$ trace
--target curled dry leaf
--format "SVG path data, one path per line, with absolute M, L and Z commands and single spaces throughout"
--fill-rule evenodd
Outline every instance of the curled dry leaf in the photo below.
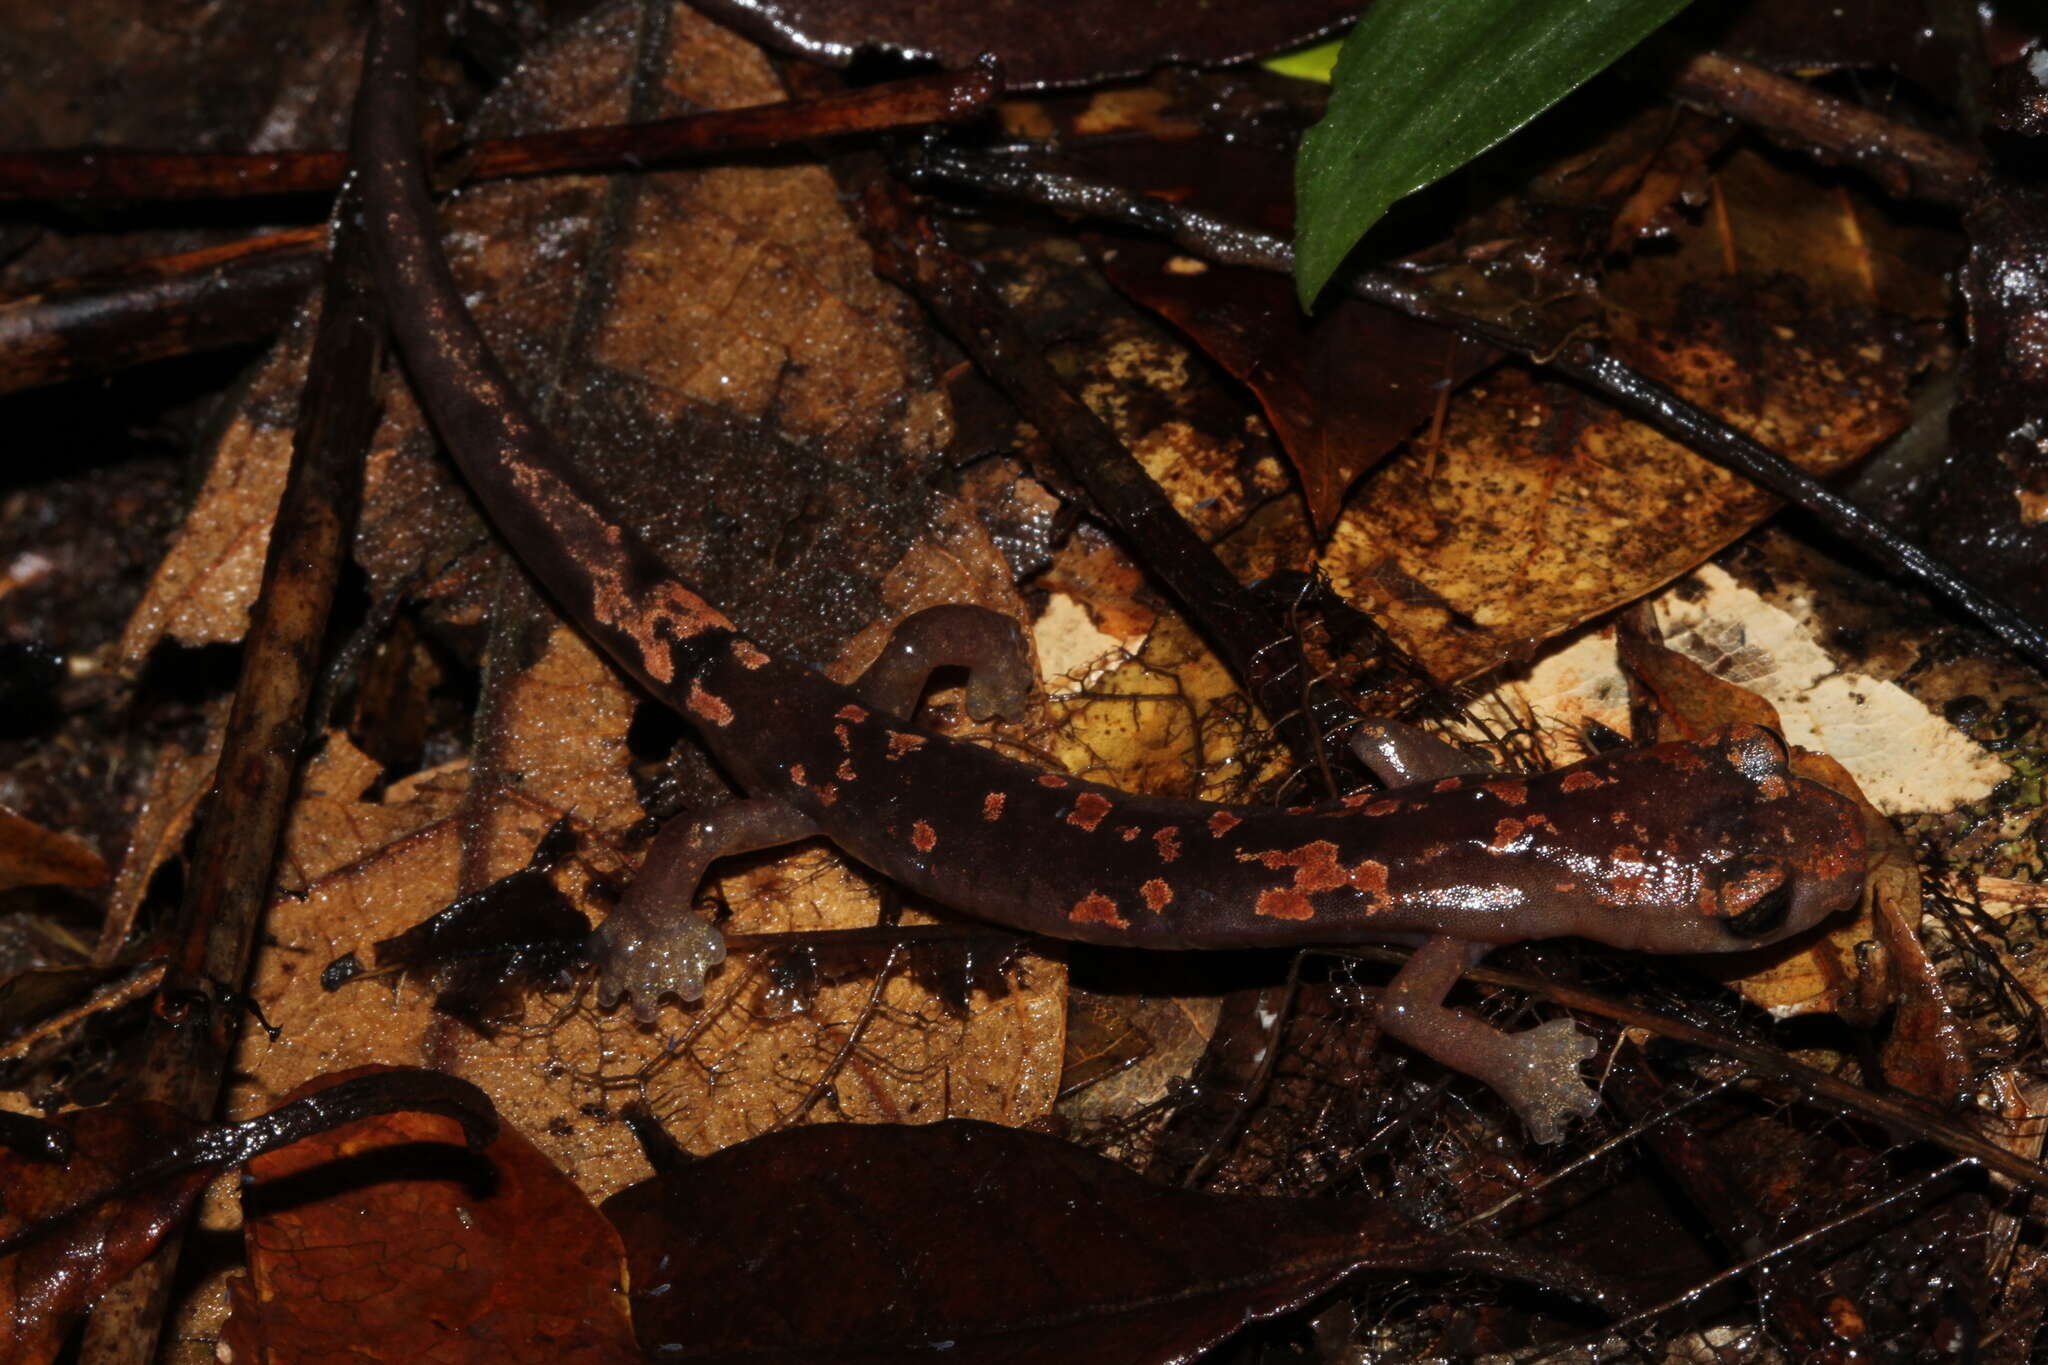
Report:
M 249 1275 L 232 1283 L 233 1314 L 222 1332 L 222 1346 L 234 1362 L 312 1362 L 342 1356 L 362 1361 L 533 1362 L 620 1365 L 637 1361 L 623 1283 L 624 1257 L 617 1235 L 574 1184 L 512 1127 L 502 1128 L 491 1144 L 473 1155 L 447 1146 L 463 1139 L 459 1125 L 439 1115 L 402 1113 L 362 1120 L 253 1159 L 243 1193 Z M 375 1067 L 312 1081 L 291 1098 L 305 1098 Z
M 23 886 L 49 885 L 91 888 L 106 881 L 110 871 L 102 858 L 84 843 L 0 807 L 0 891 Z
M 1910 850 L 1889 821 L 1867 801 L 1846 769 L 1824 754 L 1795 749 L 1791 771 L 1849 796 L 1862 812 L 1871 854 L 1870 882 L 1860 914 L 1847 922 L 1831 924 L 1795 951 L 1773 950 L 1761 962 L 1736 960 L 1715 964 L 1716 974 L 1730 978 L 1747 999 L 1781 1017 L 1829 1010 L 1866 1026 L 1896 1003 L 1897 1010 L 1884 1052 L 1886 1080 L 1946 1105 L 1958 1097 L 1970 1073 L 1970 1050 L 1917 933 L 1921 916 L 1919 872 Z M 1636 734 L 1647 739 L 1697 738 L 1731 723 L 1746 722 L 1784 731 L 1776 709 L 1753 692 L 1715 677 L 1707 669 L 1652 639 L 1638 626 L 1626 623 L 1618 631 L 1623 663 L 1644 699 Z
M 151 883 L 160 867 L 181 849 L 199 805 L 212 784 L 226 712 L 217 707 L 206 748 L 196 754 L 172 742 L 159 750 L 108 896 L 94 960 L 103 964 L 114 961 L 128 938 Z
M 125 1277 L 181 1222 L 193 1199 L 214 1175 L 268 1150 L 365 1115 L 407 1110 L 442 1116 L 450 1135 L 439 1140 L 483 1145 L 497 1130 L 488 1100 L 465 1082 L 417 1070 L 392 1070 L 374 1076 L 336 1077 L 318 1100 L 302 1097 L 252 1121 L 203 1128 L 168 1106 L 148 1101 L 81 1110 L 48 1124 L 13 1116 L 0 1134 L 0 1182 L 7 1196 L 0 1214 L 0 1346 L 8 1360 L 28 1365 L 54 1358 L 74 1320 L 98 1295 Z
M 1285 1311 L 1363 1271 L 1471 1269 L 1581 1295 L 1597 1291 L 1565 1261 L 1523 1262 L 1477 1236 L 1434 1234 L 1375 1202 L 1214 1195 L 1153 1185 L 1112 1162 L 1047 1136 L 968 1121 L 919 1127 L 835 1125 L 794 1130 L 740 1145 L 618 1193 L 603 1206 L 628 1248 L 638 1338 L 656 1359 L 873 1360 L 940 1354 L 983 1363 L 1055 1360 L 1125 1364 L 1189 1360 L 1254 1321 Z

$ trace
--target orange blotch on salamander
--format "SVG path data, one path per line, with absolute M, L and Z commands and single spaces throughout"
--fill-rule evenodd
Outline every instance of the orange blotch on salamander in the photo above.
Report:
M 1464 784 L 1463 779 L 1456 777 L 1446 777 L 1437 781 L 1432 788 L 1432 792 L 1445 793 L 1460 790 Z
M 1226 810 L 1219 810 L 1208 819 L 1207 826 L 1212 837 L 1222 837 L 1242 822 L 1241 818 Z
M 1560 790 L 1568 794 L 1598 788 L 1613 781 L 1589 770 L 1580 770 L 1567 774 L 1560 783 Z
M 1151 878 L 1141 885 L 1141 893 L 1148 909 L 1156 913 L 1161 911 L 1173 901 L 1174 895 L 1171 887 L 1163 878 Z
M 937 844 L 937 834 L 927 821 L 919 820 L 913 824 L 911 842 L 919 853 L 929 853 Z
M 1240 861 L 1256 862 L 1270 870 L 1296 868 L 1293 889 L 1304 892 L 1329 891 L 1348 884 L 1350 876 L 1337 857 L 1337 846 L 1329 840 L 1316 840 L 1293 849 L 1240 852 L 1237 856 Z
M 1313 918 L 1314 910 L 1305 894 L 1291 888 L 1271 888 L 1261 892 L 1255 904 L 1255 913 L 1261 916 L 1289 920 L 1307 920 Z
M 836 776 L 845 782 L 853 782 L 858 780 L 858 775 L 849 758 L 841 761 L 836 771 Z
M 1076 799 L 1074 807 L 1066 817 L 1067 823 L 1088 832 L 1093 832 L 1111 809 L 1113 804 L 1099 793 L 1090 791 L 1081 793 Z
M 864 722 L 868 717 L 869 713 L 863 708 L 857 704 L 849 703 L 840 708 L 835 714 L 835 718 L 857 724 Z
M 925 745 L 926 737 L 910 733 L 891 731 L 887 743 L 887 758 L 894 760 Z
M 1036 779 L 1038 784 L 1043 787 L 1058 789 L 1070 785 L 1070 779 L 1054 774 L 1040 774 Z
M 805 765 L 799 763 L 790 765 L 788 772 L 791 782 L 798 786 L 807 786 L 807 771 Z
M 1673 768 L 1688 772 L 1703 770 L 1707 765 L 1706 760 L 1690 745 L 1662 746 L 1649 752 L 1661 753 L 1661 761 Z
M 1526 803 L 1528 796 L 1528 789 L 1526 783 L 1513 780 L 1500 780 L 1483 783 L 1483 789 L 1505 803 L 1514 806 L 1520 806 Z
M 1158 854 L 1162 862 L 1171 863 L 1181 855 L 1180 832 L 1177 826 L 1166 826 L 1154 832 L 1153 837 Z
M 985 795 L 982 807 L 982 819 L 987 822 L 996 822 L 1002 818 L 1006 801 L 1006 793 L 999 791 L 991 791 Z
M 757 670 L 767 665 L 771 661 L 769 656 L 746 639 L 737 639 L 732 644 L 730 650 L 732 657 L 748 670 Z
M 1068 919 L 1074 923 L 1099 923 L 1118 929 L 1129 928 L 1129 923 L 1118 914 L 1114 900 L 1098 892 L 1093 892 L 1078 901 L 1068 912 Z
M 724 700 L 706 690 L 700 681 L 693 680 L 686 701 L 687 709 L 695 716 L 711 724 L 721 727 L 729 726 L 735 717 L 732 709 Z
M 1269 888 L 1261 893 L 1255 905 L 1256 913 L 1268 917 L 1298 920 L 1312 918 L 1314 910 L 1309 898 L 1313 894 L 1333 891 L 1350 886 L 1370 896 L 1384 896 L 1389 872 L 1385 864 L 1368 859 L 1348 868 L 1340 861 L 1336 844 L 1327 840 L 1315 840 L 1292 849 L 1278 849 L 1238 853 L 1239 861 L 1255 862 L 1273 871 L 1292 868 L 1294 875 L 1289 886 Z
M 1363 810 L 1363 814 L 1370 817 L 1383 817 L 1397 813 L 1401 808 L 1402 803 L 1396 800 L 1386 799 L 1380 799 L 1367 806 Z
M 849 725 L 843 723 L 835 725 L 834 730 L 835 737 L 842 750 L 850 753 L 851 747 L 851 730 Z
M 1120 826 L 1117 831 L 1119 838 L 1125 842 L 1134 842 L 1143 831 L 1137 826 Z

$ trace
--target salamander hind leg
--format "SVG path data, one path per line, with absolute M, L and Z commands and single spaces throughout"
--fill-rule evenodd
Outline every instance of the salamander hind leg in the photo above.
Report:
M 907 718 L 913 714 L 934 670 L 951 666 L 968 671 L 966 703 L 969 714 L 978 721 L 997 715 L 1014 720 L 1023 717 L 1035 679 L 1028 647 L 1016 621 L 999 612 L 963 603 L 929 607 L 901 621 L 885 648 L 853 686 L 862 697 L 881 710 Z
M 1427 732 L 1402 722 L 1383 718 L 1365 718 L 1352 730 L 1346 742 L 1354 755 L 1384 786 L 1395 787 L 1452 777 L 1489 776 L 1495 771 L 1487 761 Z
M 1597 1106 L 1597 1095 L 1580 1075 L 1578 1067 L 1592 1056 L 1598 1045 L 1567 1019 L 1552 1020 L 1520 1033 L 1505 1034 L 1466 1012 L 1444 1006 L 1442 1001 L 1464 970 L 1488 948 L 1445 936 L 1430 939 L 1399 972 L 1382 997 L 1379 1018 L 1383 1031 L 1440 1062 L 1485 1082 L 1517 1111 L 1535 1142 L 1548 1144 L 1561 1138 L 1565 1121 L 1590 1115 Z
M 691 1002 L 703 996 L 707 973 L 725 959 L 725 945 L 718 929 L 696 913 L 693 900 L 709 865 L 718 858 L 799 841 L 818 832 L 813 822 L 792 807 L 774 800 L 745 800 L 714 809 L 703 816 L 677 819 L 661 828 L 638 875 L 619 906 L 592 935 L 590 955 L 599 970 L 599 1003 L 607 1008 L 630 995 L 634 1012 L 643 1021 L 653 1019 L 664 994 Z

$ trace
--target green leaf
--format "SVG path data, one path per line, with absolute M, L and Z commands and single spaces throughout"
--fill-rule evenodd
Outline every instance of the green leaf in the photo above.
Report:
M 1327 114 L 1303 138 L 1297 165 L 1296 281 L 1302 305 L 1309 307 L 1349 252 L 1392 203 L 1453 171 L 1506 137 L 1614 61 L 1683 8 L 1687 0 L 1375 0 L 1341 48 Z

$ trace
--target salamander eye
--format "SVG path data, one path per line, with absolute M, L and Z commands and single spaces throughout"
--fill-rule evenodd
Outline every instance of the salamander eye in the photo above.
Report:
M 1790 879 L 1783 879 L 1740 912 L 1725 919 L 1723 924 L 1732 936 L 1743 938 L 1759 938 L 1773 933 L 1784 924 L 1792 904 L 1793 890 Z

